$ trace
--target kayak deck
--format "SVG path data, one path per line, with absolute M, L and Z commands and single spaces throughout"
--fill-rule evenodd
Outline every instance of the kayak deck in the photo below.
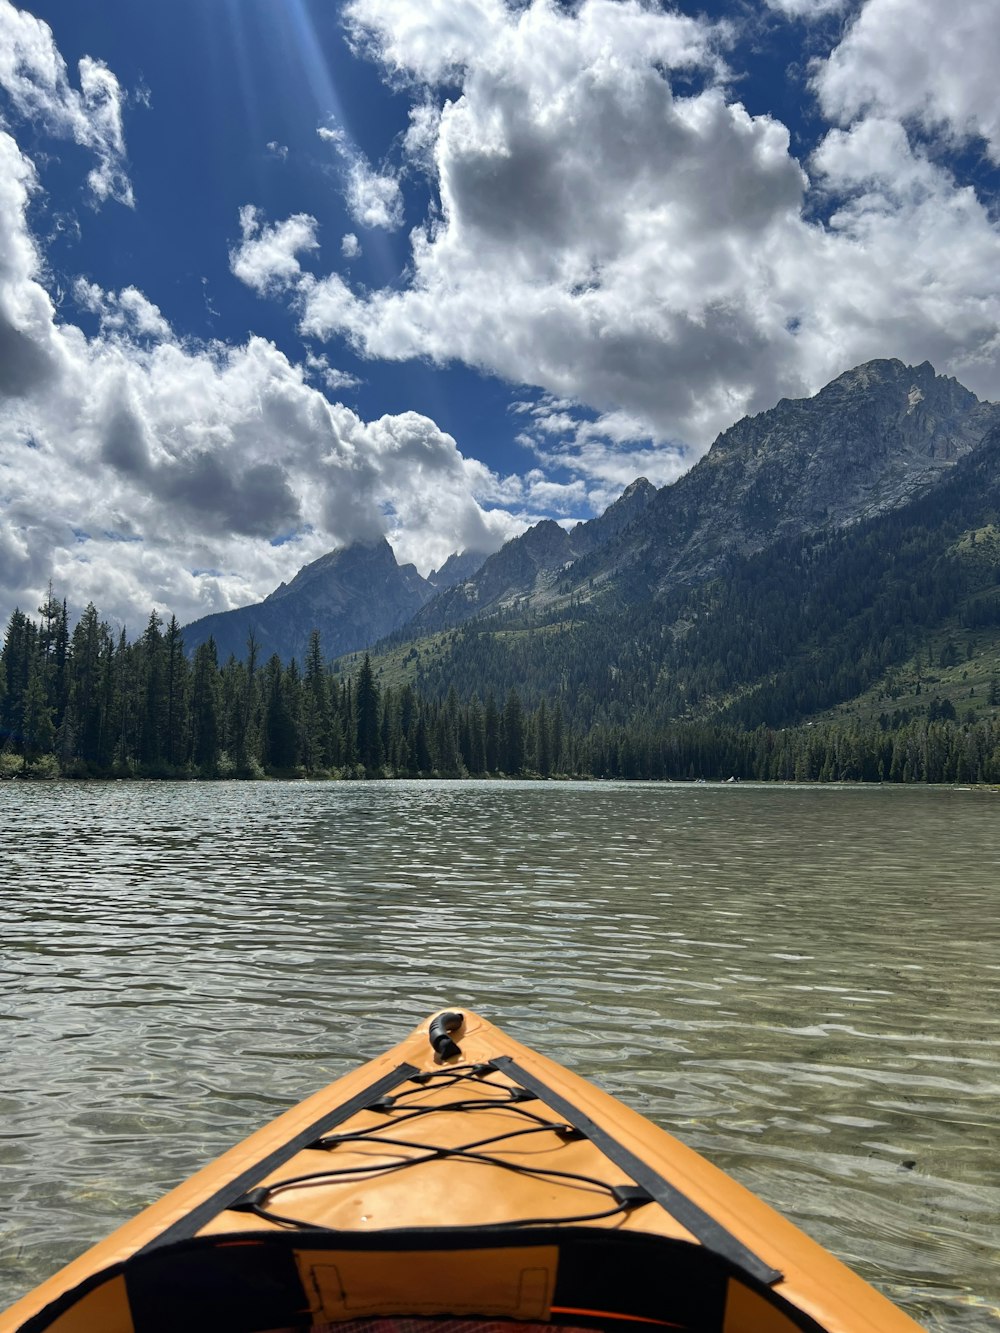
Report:
M 175 1330 L 339 1329 L 341 1333 L 409 1333 L 431 1320 L 437 1331 L 483 1333 L 490 1321 L 581 1328 L 667 1328 L 702 1333 L 913 1333 L 919 1326 L 802 1232 L 697 1154 L 591 1084 L 514 1041 L 475 1014 L 444 1013 L 424 1024 L 404 1043 L 288 1112 L 186 1182 L 0 1316 L 0 1333 L 157 1333 Z

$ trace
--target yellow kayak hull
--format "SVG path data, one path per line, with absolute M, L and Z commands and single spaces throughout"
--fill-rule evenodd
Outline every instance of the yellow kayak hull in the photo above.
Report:
M 418 1328 L 485 1333 L 496 1325 L 588 1329 L 678 1329 L 702 1333 L 912 1333 L 920 1326 L 817 1243 L 694 1151 L 585 1080 L 515 1041 L 476 1014 L 444 1012 L 430 1019 L 398 1046 L 317 1093 L 223 1155 L 24 1297 L 0 1318 L 0 1333 L 152 1333 L 224 1329 L 232 1333 L 336 1329 L 340 1333 L 414 1333 Z

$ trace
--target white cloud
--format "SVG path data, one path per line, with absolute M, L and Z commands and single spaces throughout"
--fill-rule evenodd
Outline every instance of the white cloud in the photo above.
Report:
M 812 301 L 797 335 L 807 353 L 818 359 L 824 349 L 833 348 L 846 366 L 884 353 L 890 345 L 904 361 L 930 360 L 938 370 L 946 369 L 983 397 L 998 397 L 997 355 L 1000 350 L 1000 230 L 972 189 L 958 187 L 949 171 L 913 148 L 898 121 L 866 119 L 846 130 L 831 130 L 812 158 L 818 181 L 837 201 L 822 242 L 787 267 L 785 278 L 791 287 L 803 283 L 826 299 Z
M 413 168 L 432 174 L 434 167 L 434 152 L 439 130 L 441 111 L 432 101 L 426 100 L 411 108 L 409 114 L 409 125 L 403 139 L 403 151 L 406 161 Z
M 359 257 L 362 253 L 362 248 L 357 236 L 353 233 L 347 233 L 342 237 L 341 246 L 341 253 L 347 259 L 354 259 Z
M 173 338 L 172 330 L 159 309 L 134 287 L 127 287 L 117 294 L 103 291 L 99 285 L 78 277 L 72 290 L 79 305 L 100 317 L 103 333 L 124 332 L 133 337 L 164 341 Z
M 942 132 L 954 141 L 983 138 L 993 162 L 1000 162 L 1000 102 L 997 97 L 996 72 L 1000 62 L 1000 27 L 995 0 L 885 0 L 869 0 L 829 60 L 818 67 L 814 81 L 824 112 L 845 125 L 865 113 L 918 122 L 925 130 Z
M 399 183 L 393 176 L 375 171 L 364 161 L 356 160 L 349 169 L 346 200 L 349 211 L 355 222 L 364 227 L 394 230 L 403 224 L 403 201 Z
M 93 195 L 100 203 L 110 197 L 130 206 L 135 202 L 126 169 L 126 153 L 122 120 L 123 94 L 117 79 L 102 61 L 86 56 L 79 61 L 79 90 L 70 84 L 66 65 L 55 44 L 52 30 L 45 22 L 5 0 L 0 0 L 0 86 L 5 90 L 17 115 L 44 124 L 50 133 L 71 139 L 96 154 L 97 164 L 88 174 L 87 183 Z
M 850 0 L 764 0 L 768 7 L 790 18 L 816 19 L 834 12 L 841 12 Z
M 505 27 L 508 13 L 504 0 L 427 0 L 418 6 L 403 0 L 352 0 L 345 8 L 345 18 L 355 45 L 383 62 L 393 74 L 403 79 L 432 84 L 459 77 L 475 52 L 491 47 Z
M 75 285 L 75 299 L 102 321 L 93 339 L 59 316 L 41 281 L 44 266 L 26 220 L 36 174 L 10 135 L 0 131 L 0 621 L 18 604 L 30 610 L 40 602 L 49 581 L 79 608 L 90 599 L 109 617 L 139 630 L 152 603 L 183 621 L 261 598 L 305 563 L 341 543 L 386 532 L 401 555 L 429 571 L 462 545 L 492 550 L 524 526 L 522 519 L 479 503 L 494 481 L 483 465 L 464 459 L 454 439 L 425 417 L 410 413 L 368 422 L 308 384 L 307 370 L 343 384 L 349 379 L 320 356 L 299 367 L 265 339 L 251 338 L 244 346 L 202 345 L 176 339 L 161 312 L 134 286 L 115 293 L 82 279 Z M 296 278 L 295 254 L 310 243 L 311 227 L 294 219 L 273 228 L 246 213 L 244 272 L 263 288 Z
M 792 154 L 786 126 L 733 100 L 721 52 L 731 49 L 729 29 L 629 0 L 585 0 L 571 9 L 537 0 L 434 0 L 417 8 L 406 0 L 352 0 L 345 10 L 353 41 L 412 95 L 409 167 L 430 171 L 437 198 L 423 225 L 411 231 L 411 263 L 399 285 L 372 291 L 335 272 L 299 285 L 294 297 L 306 335 L 349 339 L 357 352 L 371 358 L 457 360 L 591 409 L 604 449 L 625 443 L 613 431 L 666 447 L 651 457 L 653 479 L 676 476 L 678 440 L 702 448 L 741 415 L 817 389 L 846 367 L 874 356 L 896 355 L 965 376 L 979 394 L 1000 395 L 997 229 L 985 203 L 910 141 L 906 120 L 990 136 L 999 113 L 988 93 L 1000 30 L 980 0 L 947 21 L 942 0 L 871 0 L 812 78 L 824 110 L 842 122 L 823 138 L 805 170 Z M 814 16 L 835 5 L 779 0 L 789 15 Z M 944 51 L 938 73 L 927 72 L 920 51 Z M 915 36 L 902 40 L 910 16 Z
M 316 336 L 346 335 L 368 356 L 458 358 L 516 381 L 538 384 L 608 411 L 627 404 L 653 434 L 710 437 L 753 388 L 767 395 L 766 344 L 754 302 L 767 299 L 769 278 L 758 256 L 796 220 L 806 179 L 788 153 L 788 132 L 770 118 L 752 117 L 713 88 L 675 99 L 662 67 L 700 68 L 710 78 L 719 73 L 718 28 L 623 1 L 588 0 L 572 13 L 538 2 L 516 11 L 500 5 L 411 7 L 368 0 L 348 8 L 356 35 L 366 35 L 390 67 L 427 80 L 463 73 L 462 96 L 447 102 L 436 121 L 421 110 L 424 143 L 431 124 L 442 216 L 413 233 L 413 281 L 405 288 L 358 295 L 335 273 L 304 292 L 303 329 Z M 764 311 L 765 319 L 783 329 L 782 313 Z
M 439 567 L 457 548 L 492 552 L 510 537 L 524 530 L 526 523 L 502 510 L 484 510 L 479 502 L 492 490 L 493 475 L 477 461 L 463 458 L 453 438 L 424 416 L 409 412 L 359 425 L 352 439 L 361 449 L 366 465 L 377 477 L 377 489 L 384 511 L 391 515 L 387 535 L 401 561 L 413 561 L 423 570 Z M 353 497 L 344 492 L 345 504 L 354 505 Z
M 331 366 L 325 355 L 308 352 L 305 358 L 306 369 L 319 378 L 330 392 L 337 392 L 358 387 L 361 382 L 357 376 Z
M 323 140 L 335 149 L 345 168 L 345 202 L 352 219 L 361 227 L 394 230 L 403 224 L 403 197 L 399 182 L 395 174 L 388 170 L 379 171 L 373 168 L 363 153 L 351 144 L 343 130 L 336 127 L 320 127 L 317 132 Z
M 265 225 L 258 210 L 252 205 L 246 205 L 240 211 L 241 244 L 230 252 L 231 269 L 235 276 L 261 294 L 297 286 L 303 278 L 303 271 L 298 258 L 299 253 L 318 249 L 317 220 L 305 214 L 297 214 L 273 225 Z
M 547 514 L 578 515 L 582 509 L 587 509 L 589 496 L 584 481 L 578 478 L 570 482 L 561 483 L 551 480 L 547 474 L 539 469 L 534 469 L 525 476 L 524 490 L 526 502 L 533 508 Z

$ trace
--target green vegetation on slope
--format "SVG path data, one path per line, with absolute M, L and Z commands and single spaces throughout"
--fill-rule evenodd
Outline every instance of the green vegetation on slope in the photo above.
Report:
M 447 691 L 519 689 L 528 704 L 559 701 L 569 723 L 588 732 L 598 726 L 662 728 L 682 723 L 708 722 L 745 729 L 794 726 L 810 721 L 887 719 L 892 726 L 923 716 L 978 714 L 995 703 L 993 681 L 1000 670 L 1000 541 L 996 526 L 998 440 L 964 462 L 934 493 L 891 513 L 837 532 L 786 539 L 751 557 L 730 556 L 717 576 L 701 584 L 630 596 L 574 607 L 572 620 L 513 612 L 467 624 L 432 658 L 415 661 L 411 679 L 420 690 L 439 697 Z
M 421 695 L 412 686 L 383 684 L 366 655 L 349 676 L 324 664 L 318 634 L 313 636 L 305 665 L 283 665 L 276 654 L 260 665 L 252 642 L 246 662 L 217 663 L 213 641 L 200 645 L 189 664 L 174 619 L 166 628 L 154 613 L 138 642 L 114 635 L 90 605 L 70 634 L 65 605 L 49 595 L 38 622 L 17 611 L 9 623 L 0 655 L 0 776 L 259 777 L 269 775 L 350 777 L 519 775 L 667 779 L 839 780 L 921 782 L 1000 781 L 1000 722 L 993 717 L 963 722 L 939 713 L 907 721 L 776 729 L 694 721 L 654 726 L 647 715 L 585 728 L 569 720 L 558 700 L 527 706 L 517 690 L 460 700 L 454 688 L 442 699 Z
M 901 509 L 833 533 L 786 539 L 750 557 L 731 556 L 709 581 L 650 592 L 635 576 L 589 601 L 543 612 L 520 607 L 415 641 L 393 643 L 382 657 L 327 664 L 315 633 L 304 663 L 261 662 L 252 642 L 246 660 L 219 663 L 211 640 L 187 660 L 176 620 L 165 626 L 155 613 L 135 644 L 113 634 L 91 605 L 70 633 L 65 605 L 50 594 L 35 621 L 16 611 L 7 629 L 0 659 L 0 769 L 9 772 L 186 776 L 286 774 L 373 775 L 557 774 L 604 777 L 1000 781 L 1000 438 L 997 432 L 926 496 Z

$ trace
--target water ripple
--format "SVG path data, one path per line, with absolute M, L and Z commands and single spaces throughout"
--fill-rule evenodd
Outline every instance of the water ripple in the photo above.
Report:
M 209 1158 L 298 1098 L 395 1041 L 435 1006 L 468 1004 L 607 1087 L 717 1161 L 857 1268 L 933 1330 L 994 1331 L 1000 1320 L 1000 1179 L 995 1110 L 1000 1092 L 997 797 L 979 792 L 582 784 L 107 784 L 3 786 L 4 949 L 0 966 L 0 1157 L 9 1195 L 0 1247 L 0 1304 L 16 1295 Z

